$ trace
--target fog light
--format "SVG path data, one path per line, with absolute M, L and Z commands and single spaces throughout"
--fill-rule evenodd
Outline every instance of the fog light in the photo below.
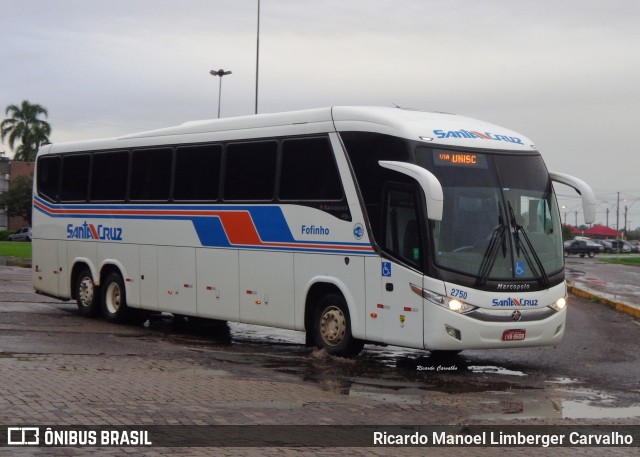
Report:
M 458 330 L 452 327 L 445 325 L 445 328 L 448 335 L 460 341 L 461 341 L 461 332 Z

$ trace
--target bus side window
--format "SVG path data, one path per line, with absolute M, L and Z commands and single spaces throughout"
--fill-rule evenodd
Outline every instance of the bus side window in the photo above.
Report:
M 404 260 L 409 263 L 418 267 L 422 265 L 422 244 L 419 227 L 419 218 L 415 193 L 413 190 L 406 189 L 395 189 L 388 189 L 385 195 L 385 215 L 384 248 L 396 257 Z
M 38 159 L 37 170 L 37 183 L 38 195 L 52 201 L 57 201 L 59 194 L 61 163 L 61 158 L 57 156 L 45 156 Z
M 223 189 L 223 198 L 227 201 L 270 201 L 274 198 L 278 142 L 272 141 L 260 141 L 258 142 L 232 143 L 226 146 L 226 162 Z
M 88 182 L 90 162 L 90 157 L 88 154 L 72 155 L 63 156 L 62 169 L 62 174 L 60 198 L 61 201 L 76 202 L 83 202 L 87 200 L 88 188 Z
M 342 185 L 331 147 L 328 138 L 307 138 L 303 139 L 291 139 L 283 141 L 282 150 L 282 159 L 279 194 L 280 200 L 301 201 L 335 201 L 343 199 L 343 192 Z
M 222 146 L 218 144 L 210 144 L 206 145 L 178 147 L 176 153 L 173 196 L 175 200 L 214 201 L 218 199 L 222 156 Z
M 93 159 L 90 196 L 92 201 L 124 201 L 126 197 L 129 162 L 129 153 L 126 151 L 111 151 L 104 153 L 97 153 L 93 155 Z
M 139 149 L 133 151 L 133 155 L 130 188 L 130 198 L 133 200 L 152 200 L 159 201 L 168 200 L 171 177 L 171 172 L 172 150 L 169 148 L 161 148 L 157 149 Z

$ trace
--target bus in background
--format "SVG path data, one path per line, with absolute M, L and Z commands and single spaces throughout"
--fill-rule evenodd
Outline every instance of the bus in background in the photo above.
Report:
M 38 153 L 34 183 L 33 274 L 35 291 L 62 299 L 75 299 L 81 314 L 118 321 L 160 312 L 306 331 L 307 342 L 338 356 L 356 355 L 367 342 L 438 351 L 551 345 L 559 342 L 564 334 L 567 296 L 560 219 L 552 180 L 574 187 L 582 196 L 586 222 L 594 220 L 595 195 L 583 181 L 565 174 L 548 172 L 536 147 L 522 135 L 491 124 L 456 115 L 380 107 L 335 107 L 313 110 L 202 121 L 110 139 L 47 145 Z

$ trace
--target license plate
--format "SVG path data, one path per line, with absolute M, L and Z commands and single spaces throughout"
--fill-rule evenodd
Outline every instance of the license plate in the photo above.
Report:
M 509 330 L 505 330 L 502 335 L 502 340 L 505 341 L 521 341 L 525 339 L 526 331 L 527 330 L 521 329 L 513 329 Z

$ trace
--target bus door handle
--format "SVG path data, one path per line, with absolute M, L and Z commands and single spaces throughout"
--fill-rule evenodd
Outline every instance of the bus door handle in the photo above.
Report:
M 393 283 L 386 283 L 385 286 L 386 291 L 391 292 L 394 290 L 394 286 Z

